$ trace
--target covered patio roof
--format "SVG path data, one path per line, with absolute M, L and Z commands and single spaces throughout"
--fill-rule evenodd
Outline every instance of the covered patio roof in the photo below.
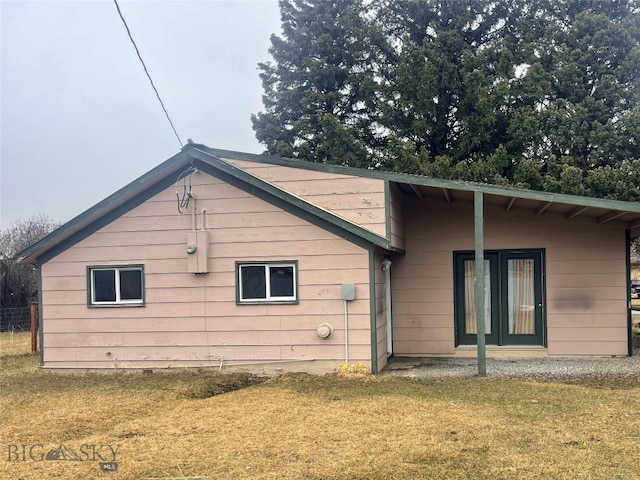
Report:
M 426 196 L 439 196 L 448 203 L 463 201 L 472 203 L 474 199 L 474 192 L 479 191 L 483 193 L 484 203 L 501 206 L 507 212 L 517 209 L 526 209 L 534 212 L 536 216 L 552 213 L 560 214 L 568 221 L 578 217 L 592 218 L 595 224 L 604 224 L 614 220 L 627 223 L 627 228 L 631 230 L 632 236 L 640 236 L 640 203 L 628 202 L 545 192 L 539 192 L 463 182 L 456 182 L 434 179 L 428 179 L 435 181 L 426 183 L 407 183 L 395 182 L 405 195 L 413 195 L 419 198 Z

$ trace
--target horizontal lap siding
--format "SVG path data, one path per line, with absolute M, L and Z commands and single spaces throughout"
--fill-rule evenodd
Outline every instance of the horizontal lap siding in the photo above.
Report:
M 627 351 L 626 308 L 626 276 L 624 252 L 624 226 L 615 222 L 599 225 L 592 219 L 578 217 L 567 221 L 562 215 L 546 213 L 536 217 L 533 212 L 516 208 L 507 213 L 503 207 L 485 204 L 484 245 L 487 250 L 544 248 L 546 253 L 546 294 L 548 353 L 554 355 L 625 355 Z M 392 271 L 395 353 L 408 355 L 455 354 L 453 270 L 453 251 L 474 250 L 472 203 L 454 203 L 450 205 L 437 198 L 427 197 L 421 201 L 405 200 L 406 232 L 406 255 L 395 259 Z
M 404 249 L 405 245 L 404 218 L 402 199 L 403 194 L 399 188 L 393 183 L 389 183 L 390 193 L 390 213 L 389 211 L 391 226 L 390 224 L 391 232 L 391 242 L 394 247 Z
M 237 160 L 223 159 L 227 162 L 257 177 L 281 188 L 364 228 L 383 237 L 386 235 L 384 180 L 374 179 L 302 169 Z
M 392 267 L 392 285 L 394 336 L 394 353 L 398 355 L 454 354 L 453 307 L 452 264 L 449 242 L 461 235 L 460 229 L 443 228 L 450 219 L 446 213 L 437 211 L 425 203 L 408 201 L 405 205 L 404 213 L 405 223 L 405 245 L 406 255 L 396 258 Z
M 349 339 L 351 360 L 370 364 L 369 252 L 308 222 L 203 173 L 194 175 L 192 184 L 198 214 L 198 227 L 202 224 L 201 209 L 206 210 L 205 222 L 209 232 L 209 274 L 194 275 L 187 272 L 186 236 L 192 225 L 191 213 L 177 213 L 174 188 L 168 188 L 42 265 L 44 356 L 45 366 L 51 368 L 113 368 L 184 365 L 209 365 L 212 361 L 237 362 L 323 361 L 325 366 L 344 361 L 344 308 L 341 293 L 341 283 L 354 282 L 357 290 L 356 300 L 349 303 Z M 294 260 L 298 262 L 298 283 L 299 305 L 236 305 L 235 261 Z M 87 308 L 86 266 L 93 264 L 144 264 L 146 305 L 142 307 Z M 325 341 L 316 335 L 317 325 L 328 321 L 334 328 L 334 335 Z M 281 368 L 295 369 L 295 363 Z

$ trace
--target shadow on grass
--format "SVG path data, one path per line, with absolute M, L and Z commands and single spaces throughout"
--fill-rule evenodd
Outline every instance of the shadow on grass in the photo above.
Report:
M 49 395 L 60 393 L 68 393 L 82 395 L 89 391 L 98 392 L 140 392 L 169 393 L 181 398 L 192 399 L 203 399 L 260 384 L 269 378 L 238 372 L 219 372 L 205 369 L 197 370 L 188 370 L 182 369 L 151 372 L 126 372 L 110 373 L 46 372 L 38 368 L 38 354 L 0 356 L 0 384 L 6 397 L 13 395 L 17 397 L 45 392 Z
M 182 394 L 185 398 L 192 399 L 203 399 L 238 390 L 263 383 L 268 380 L 268 377 L 260 377 L 255 375 L 244 373 L 220 373 L 222 374 L 207 375 L 199 378 L 185 389 Z

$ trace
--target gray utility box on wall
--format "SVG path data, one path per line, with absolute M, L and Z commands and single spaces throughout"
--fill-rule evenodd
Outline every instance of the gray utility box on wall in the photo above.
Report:
M 346 283 L 342 285 L 342 299 L 346 301 L 350 301 L 355 300 L 356 288 L 356 287 L 354 283 Z

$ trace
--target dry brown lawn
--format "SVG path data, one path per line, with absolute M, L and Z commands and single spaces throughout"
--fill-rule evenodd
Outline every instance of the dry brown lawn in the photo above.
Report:
M 0 334 L 0 358 L 7 356 L 19 355 L 30 352 L 31 346 L 31 337 L 29 332 L 4 332 Z
M 0 352 L 0 447 L 0 479 L 19 479 L 387 479 L 640 479 L 640 385 L 637 379 L 591 379 L 583 384 L 541 383 L 509 380 L 411 379 L 386 376 L 347 378 L 334 375 L 321 376 L 291 375 L 264 381 L 245 375 L 222 375 L 211 372 L 176 372 L 144 374 L 82 375 L 55 375 L 38 371 L 36 355 L 8 353 L 4 338 Z M 117 473 L 102 473 L 89 445 L 117 445 Z M 28 457 L 30 445 L 43 445 L 33 450 L 35 459 L 63 443 L 65 456 L 77 452 L 83 461 L 35 461 Z M 112 460 L 107 447 L 97 451 L 107 460 Z M 15 461 L 21 455 L 25 444 L 26 461 Z

